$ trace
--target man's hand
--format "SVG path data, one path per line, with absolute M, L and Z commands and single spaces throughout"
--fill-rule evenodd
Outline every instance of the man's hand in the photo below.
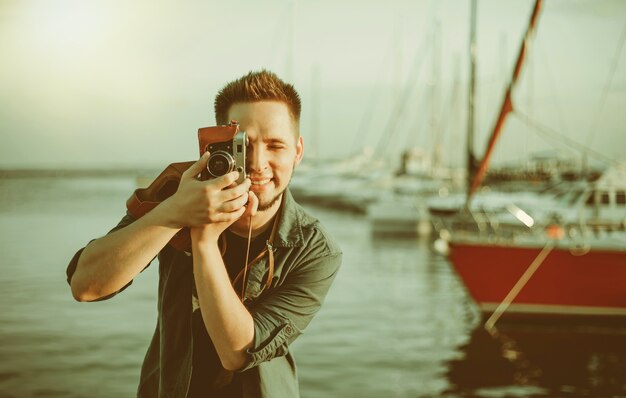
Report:
M 163 202 L 167 207 L 170 218 L 170 223 L 177 228 L 190 227 L 192 231 L 192 238 L 217 240 L 220 234 L 234 222 L 243 216 L 247 217 L 254 214 L 258 205 L 258 198 L 249 190 L 251 183 L 248 178 L 238 185 L 234 184 L 239 174 L 237 170 L 220 177 L 206 181 L 200 181 L 196 178 L 206 167 L 209 156 L 207 152 L 187 170 L 183 173 L 176 193 Z
M 214 222 L 190 228 L 191 239 L 201 244 L 208 243 L 216 243 L 221 233 L 236 221 L 241 218 L 248 219 L 255 214 L 258 206 L 258 199 L 253 192 L 250 191 L 242 196 L 247 197 L 247 203 L 238 210 L 228 213 L 231 215 L 236 214 L 236 216 L 229 216 L 230 220 Z

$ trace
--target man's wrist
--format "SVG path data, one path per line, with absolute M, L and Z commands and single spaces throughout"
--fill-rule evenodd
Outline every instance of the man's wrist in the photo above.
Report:
M 177 229 L 181 229 L 185 227 L 180 221 L 175 218 L 176 211 L 173 207 L 170 198 L 168 198 L 157 206 L 150 212 L 154 218 L 155 223 L 163 226 L 169 228 Z
M 220 235 L 205 230 L 206 227 L 195 227 L 190 229 L 190 234 L 192 245 L 192 247 L 196 247 L 200 249 L 209 248 L 218 248 L 219 237 Z
M 191 242 L 192 252 L 196 257 L 199 255 L 202 257 L 206 256 L 209 257 L 212 255 L 217 255 L 221 257 L 221 255 L 218 242 L 219 242 L 219 237 L 215 238 L 211 237 L 203 237 L 202 239 L 195 237 L 192 233 L 191 238 Z

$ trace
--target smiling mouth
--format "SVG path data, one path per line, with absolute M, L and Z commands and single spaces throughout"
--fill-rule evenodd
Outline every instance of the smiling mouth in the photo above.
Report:
M 251 180 L 251 184 L 254 186 L 259 186 L 264 185 L 268 183 L 273 179 L 271 178 L 267 178 L 265 179 L 261 179 Z

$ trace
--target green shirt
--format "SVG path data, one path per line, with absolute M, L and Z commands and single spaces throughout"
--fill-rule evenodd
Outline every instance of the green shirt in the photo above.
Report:
M 254 344 L 248 351 L 248 361 L 246 366 L 238 372 L 245 398 L 261 397 L 282 398 L 299 396 L 295 361 L 289 350 L 289 345 L 301 334 L 320 308 L 341 264 L 342 251 L 316 219 L 309 215 L 293 199 L 290 192 L 286 189 L 278 227 L 273 247 L 275 268 L 270 287 L 266 289 L 266 279 L 268 274 L 267 255 L 249 269 L 244 303 L 254 320 Z M 188 253 L 178 251 L 167 245 L 159 254 L 158 320 L 153 337 L 143 362 L 137 397 L 153 397 L 184 398 L 187 394 L 192 368 L 192 305 L 191 301 L 193 285 L 192 258 Z M 67 272 L 69 283 L 76 267 L 82 248 L 70 262 Z M 128 225 L 135 220 L 127 214 L 110 233 Z M 111 298 L 115 293 L 102 299 Z

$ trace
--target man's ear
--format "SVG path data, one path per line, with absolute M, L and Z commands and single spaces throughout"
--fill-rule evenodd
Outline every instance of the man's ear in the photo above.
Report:
M 300 135 L 296 143 L 296 156 L 294 164 L 296 167 L 300 163 L 303 157 L 304 151 L 304 144 L 303 137 L 301 136 Z

